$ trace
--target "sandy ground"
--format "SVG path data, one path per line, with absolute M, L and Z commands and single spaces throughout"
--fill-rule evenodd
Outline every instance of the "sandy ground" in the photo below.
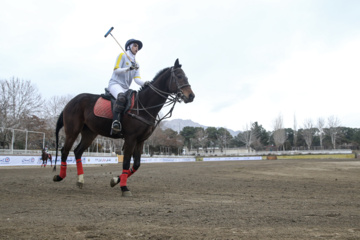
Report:
M 30 167 L 0 167 L 0 239 L 360 239 L 360 160 L 269 160 L 267 161 L 247 161 L 143 164 L 137 173 L 128 180 L 128 185 L 134 196 L 130 198 L 122 198 L 119 186 L 111 188 L 109 184 L 111 178 L 120 173 L 121 165 L 85 166 L 85 184 L 83 190 L 76 187 L 76 167 L 69 166 L 66 180 L 58 183 L 52 181 L 53 173 L 50 168 Z

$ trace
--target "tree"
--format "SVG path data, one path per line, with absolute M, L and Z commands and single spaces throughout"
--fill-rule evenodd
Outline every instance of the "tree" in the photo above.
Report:
M 273 129 L 274 129 L 273 133 L 273 137 L 275 145 L 279 148 L 281 145 L 284 151 L 284 144 L 286 140 L 286 136 L 285 131 L 283 124 L 283 118 L 281 114 L 279 114 L 279 115 L 274 121 Z
M 162 144 L 166 149 L 167 147 L 167 153 L 169 154 L 173 153 L 177 153 L 179 148 L 183 146 L 183 139 L 181 135 L 180 135 L 175 131 L 169 128 L 168 128 L 164 130 L 163 131 L 163 136 L 162 134 L 163 139 Z
M 336 140 L 340 133 L 340 121 L 337 117 L 332 115 L 328 119 L 328 132 L 331 138 L 331 142 L 332 142 L 333 149 L 336 149 Z
M 226 146 L 230 141 L 232 138 L 232 137 L 228 130 L 224 128 L 219 128 L 217 131 L 217 138 L 219 142 L 221 150 L 222 152 L 225 147 L 226 149 Z
M 324 127 L 325 129 L 325 120 L 322 118 L 318 118 L 317 123 L 317 127 L 316 125 L 318 132 L 319 139 L 320 141 L 320 146 L 322 150 L 323 148 L 323 141 L 325 134 Z
M 313 124 L 311 119 L 307 119 L 304 121 L 304 125 L 302 134 L 305 140 L 308 150 L 310 150 L 312 143 L 315 131 Z
M 294 115 L 294 119 L 293 134 L 293 145 L 296 149 L 297 144 L 298 136 L 297 122 L 295 114 Z
M 217 129 L 214 127 L 209 127 L 206 129 L 206 133 L 208 137 L 207 140 L 208 138 L 207 146 L 212 147 L 214 149 L 217 144 L 218 140 L 217 136 L 218 138 Z
M 68 102 L 74 97 L 70 95 L 65 95 L 67 96 L 53 96 L 49 99 L 46 102 L 42 112 L 43 118 L 45 119 L 46 123 L 46 130 L 45 130 L 47 138 L 47 142 L 48 146 L 54 148 L 55 146 L 55 130 L 57 121 L 59 116 Z M 59 142 L 64 142 L 65 135 L 63 133 L 64 129 L 61 129 L 59 136 Z
M 184 127 L 180 133 L 180 134 L 184 139 L 184 143 L 186 147 L 187 145 L 187 147 L 190 151 L 192 147 L 192 141 L 195 137 L 195 128 L 193 127 L 187 126 L 185 127 Z
M 1 97 L 0 110 L 0 126 L 8 128 L 20 128 L 24 125 L 24 121 L 29 119 L 27 118 L 33 115 L 36 115 L 40 112 L 42 105 L 41 95 L 38 92 L 37 88 L 28 80 L 27 81 L 12 77 L 10 80 L 0 80 L 0 93 Z
M 260 150 L 264 148 L 262 147 L 269 145 L 269 140 L 270 136 L 269 132 L 266 131 L 263 127 L 263 126 L 258 124 L 258 122 L 254 122 L 252 126 L 253 129 L 256 136 L 257 136 L 257 140 L 253 143 L 253 145 L 256 150 Z
M 253 144 L 258 138 L 258 131 L 257 133 L 253 123 L 251 121 L 250 124 L 246 124 L 243 128 L 243 132 L 240 132 L 237 137 L 238 137 L 239 140 L 244 143 L 249 153 L 250 151 L 251 144 Z
M 204 128 L 198 127 L 197 126 L 195 133 L 194 144 L 199 148 L 200 146 L 203 150 L 206 146 L 206 143 L 208 139 L 207 139 L 208 137 L 206 132 Z
M 293 129 L 289 128 L 285 128 L 286 141 L 285 141 L 284 145 L 284 149 L 287 150 L 292 150 L 292 144 L 294 141 L 294 133 Z
M 24 81 L 14 77 L 8 80 L 0 80 L 0 126 L 2 129 L 0 132 L 0 145 L 3 147 L 7 146 L 8 148 L 11 144 L 12 134 L 10 130 L 6 130 L 6 128 L 11 128 L 27 130 L 33 130 L 31 129 L 26 129 L 30 126 L 37 126 L 38 117 L 36 115 L 40 113 L 42 101 L 41 97 L 36 87 L 32 85 L 30 81 Z
M 149 149 L 149 153 L 152 157 L 156 151 L 159 151 L 159 147 L 161 144 L 163 132 L 162 129 L 163 122 L 160 122 L 159 126 L 156 128 L 155 129 L 151 135 L 145 142 L 146 146 L 147 144 Z

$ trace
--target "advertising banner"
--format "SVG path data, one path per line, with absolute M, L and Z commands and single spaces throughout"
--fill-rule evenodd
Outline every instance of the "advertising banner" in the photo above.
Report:
M 0 156 L 0 167 L 3 166 L 25 166 L 38 165 L 40 166 L 43 162 L 40 156 L 12 156 L 8 155 L 10 156 Z M 116 157 L 82 157 L 82 163 L 85 164 L 111 164 L 118 163 L 118 158 Z M 67 158 L 67 164 L 69 165 L 76 164 L 76 160 L 74 156 L 71 156 Z M 61 160 L 58 156 L 57 165 L 60 165 L 61 161 Z M 53 155 L 52 160 L 53 165 L 55 162 L 55 158 Z M 49 159 L 47 162 L 48 165 L 52 165 Z
M 219 157 L 207 158 L 203 158 L 203 161 L 234 161 L 251 160 L 262 160 L 262 157 L 260 156 L 251 156 L 247 157 Z
M 144 163 L 151 163 L 168 162 L 195 162 L 195 158 L 141 158 L 141 162 Z
M 0 156 L 0 166 L 29 166 L 36 165 L 40 166 L 43 162 L 40 156 L 12 156 Z M 111 157 L 100 156 L 98 157 L 82 157 L 82 164 L 116 164 L 120 162 L 117 156 Z M 161 158 L 157 157 L 157 158 L 144 157 L 140 159 L 142 163 L 154 163 L 177 162 L 195 162 L 196 158 L 192 157 L 188 158 L 184 157 L 185 158 L 173 158 L 167 157 Z M 203 161 L 230 161 L 253 160 L 262 160 L 262 156 L 251 156 L 247 157 L 206 157 L 201 160 Z M 67 159 L 67 164 L 72 165 L 76 164 L 76 160 L 74 156 L 69 156 Z M 59 156 L 58 158 L 57 165 L 60 165 L 61 161 Z M 54 165 L 55 161 L 55 158 L 53 155 L 52 160 Z M 50 165 L 50 161 L 48 161 L 46 165 Z M 132 163 L 134 161 L 131 159 Z

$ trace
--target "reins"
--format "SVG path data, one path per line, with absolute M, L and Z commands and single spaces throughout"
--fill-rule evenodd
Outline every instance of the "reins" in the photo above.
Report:
M 155 128 L 157 127 L 159 123 L 165 119 L 169 118 L 172 116 L 172 112 L 177 102 L 181 102 L 181 98 L 183 94 L 181 89 L 185 87 L 191 85 L 187 84 L 179 85 L 179 84 L 174 73 L 175 68 L 171 67 L 171 75 L 169 83 L 169 90 L 171 85 L 172 81 L 175 81 L 177 88 L 177 92 L 175 93 L 166 92 L 162 90 L 157 88 L 153 85 L 151 83 L 148 85 L 155 93 L 164 98 L 167 99 L 165 102 L 160 104 L 148 107 L 144 107 L 139 98 L 139 94 L 136 95 L 137 108 L 132 110 L 137 110 L 137 115 L 133 114 L 129 114 L 132 116 L 140 120 L 142 120 L 149 125 L 149 121 L 145 119 L 140 119 L 139 115 L 139 111 L 145 111 L 154 121 L 155 119 Z M 170 106 L 171 104 L 172 106 L 168 113 L 166 114 L 161 118 L 160 118 L 159 114 L 155 117 L 147 110 L 159 107 L 164 107 Z M 139 106 L 140 103 L 140 108 Z

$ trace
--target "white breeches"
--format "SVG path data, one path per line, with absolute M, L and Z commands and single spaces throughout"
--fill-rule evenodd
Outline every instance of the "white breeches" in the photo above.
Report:
M 117 99 L 117 97 L 119 93 L 123 93 L 127 91 L 128 90 L 123 88 L 118 84 L 114 84 L 109 87 L 108 88 L 109 91 L 114 98 Z

